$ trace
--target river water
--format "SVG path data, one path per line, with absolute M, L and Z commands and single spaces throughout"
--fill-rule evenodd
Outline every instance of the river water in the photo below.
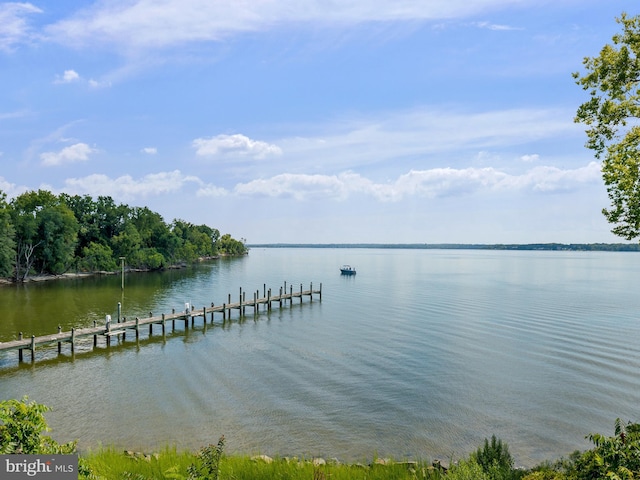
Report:
M 105 446 L 147 451 L 167 446 L 194 449 L 227 437 L 227 452 L 336 457 L 345 461 L 367 461 L 375 455 L 450 461 L 467 455 L 493 434 L 506 441 L 518 465 L 529 466 L 590 447 L 585 436 L 592 432 L 612 434 L 615 418 L 639 422 L 640 396 L 640 255 L 635 253 L 579 252 L 367 249 L 255 248 L 244 258 L 218 260 L 195 268 L 158 273 L 126 274 L 123 294 L 120 275 L 0 288 L 0 342 L 16 338 L 18 331 L 38 335 L 103 322 L 106 314 L 116 315 L 119 301 L 127 318 L 182 309 L 187 301 L 198 307 L 236 300 L 242 287 L 249 297 L 266 286 L 277 292 L 281 285 L 322 287 L 323 296 L 256 314 L 251 310 L 223 326 L 220 315 L 205 330 L 201 320 L 185 331 L 180 322 L 165 336 L 145 330 L 137 342 L 132 334 L 106 348 L 102 340 L 94 350 L 90 340 L 71 353 L 67 344 L 59 357 L 55 347 L 38 349 L 34 365 L 28 360 L 19 366 L 15 351 L 0 356 L 0 398 L 29 398 L 54 408 L 47 416 L 57 441 L 78 440 L 81 449 Z M 345 262 L 357 267 L 357 276 L 340 276 L 338 268 Z

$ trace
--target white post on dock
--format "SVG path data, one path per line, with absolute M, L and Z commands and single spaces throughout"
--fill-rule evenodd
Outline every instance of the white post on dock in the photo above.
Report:
M 105 319 L 105 328 L 106 342 L 108 347 L 110 344 L 111 336 L 110 338 L 111 322 L 111 316 L 106 314 Z M 118 322 L 119 324 L 120 312 L 120 303 L 118 303 Z

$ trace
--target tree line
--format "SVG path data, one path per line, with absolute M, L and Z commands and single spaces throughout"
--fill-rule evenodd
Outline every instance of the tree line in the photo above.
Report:
M 146 207 L 134 207 L 124 204 L 117 204 L 110 196 L 100 196 L 96 199 L 90 196 L 69 195 L 64 193 L 57 195 L 45 190 L 25 192 L 9 201 L 5 192 L 0 191 L 0 277 L 9 277 L 20 283 L 35 274 L 50 274 L 57 275 L 70 271 L 113 271 L 118 269 L 120 258 L 124 258 L 128 267 L 140 269 L 159 269 L 172 265 L 195 262 L 198 258 L 222 255 L 242 255 L 248 252 L 245 243 L 206 225 L 196 225 L 176 218 L 168 225 L 162 216 Z

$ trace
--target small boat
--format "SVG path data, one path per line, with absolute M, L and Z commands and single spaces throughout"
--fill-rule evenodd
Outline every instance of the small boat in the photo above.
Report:
M 343 265 L 340 269 L 342 275 L 354 275 L 357 273 L 356 272 L 355 268 L 354 268 L 349 265 Z

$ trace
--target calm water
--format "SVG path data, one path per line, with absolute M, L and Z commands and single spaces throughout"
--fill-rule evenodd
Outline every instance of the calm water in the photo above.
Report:
M 60 323 L 64 330 L 115 315 L 117 302 L 122 302 L 124 314 L 131 317 L 180 309 L 188 300 L 199 306 L 226 301 L 230 292 L 235 302 L 240 288 L 262 293 L 264 283 L 276 290 L 286 281 L 295 287 L 323 284 L 323 299 L 247 316 L 240 323 L 236 312 L 232 324 L 196 328 L 167 335 L 165 342 L 159 334 L 106 347 L 81 346 L 72 357 L 66 345 L 60 358 L 53 349 L 37 351 L 38 362 L 18 366 L 15 352 L 0 357 L 0 398 L 18 398 L 24 395 L 55 408 L 48 416 L 56 440 L 78 439 L 82 449 L 102 444 L 143 451 L 168 445 L 196 449 L 226 435 L 227 451 L 276 455 L 317 455 L 351 461 L 370 459 L 373 455 L 449 459 L 466 455 L 494 433 L 507 442 L 519 465 L 528 466 L 590 446 L 584 437 L 591 432 L 612 433 L 615 418 L 639 422 L 640 396 L 640 254 L 626 253 L 526 252 L 356 249 L 253 249 L 247 258 L 220 261 L 189 270 L 127 276 L 124 296 L 120 289 L 120 276 L 0 288 L 0 341 L 12 339 L 21 330 L 26 335 L 52 333 Z M 337 268 L 345 262 L 358 267 L 357 277 L 341 277 Z

